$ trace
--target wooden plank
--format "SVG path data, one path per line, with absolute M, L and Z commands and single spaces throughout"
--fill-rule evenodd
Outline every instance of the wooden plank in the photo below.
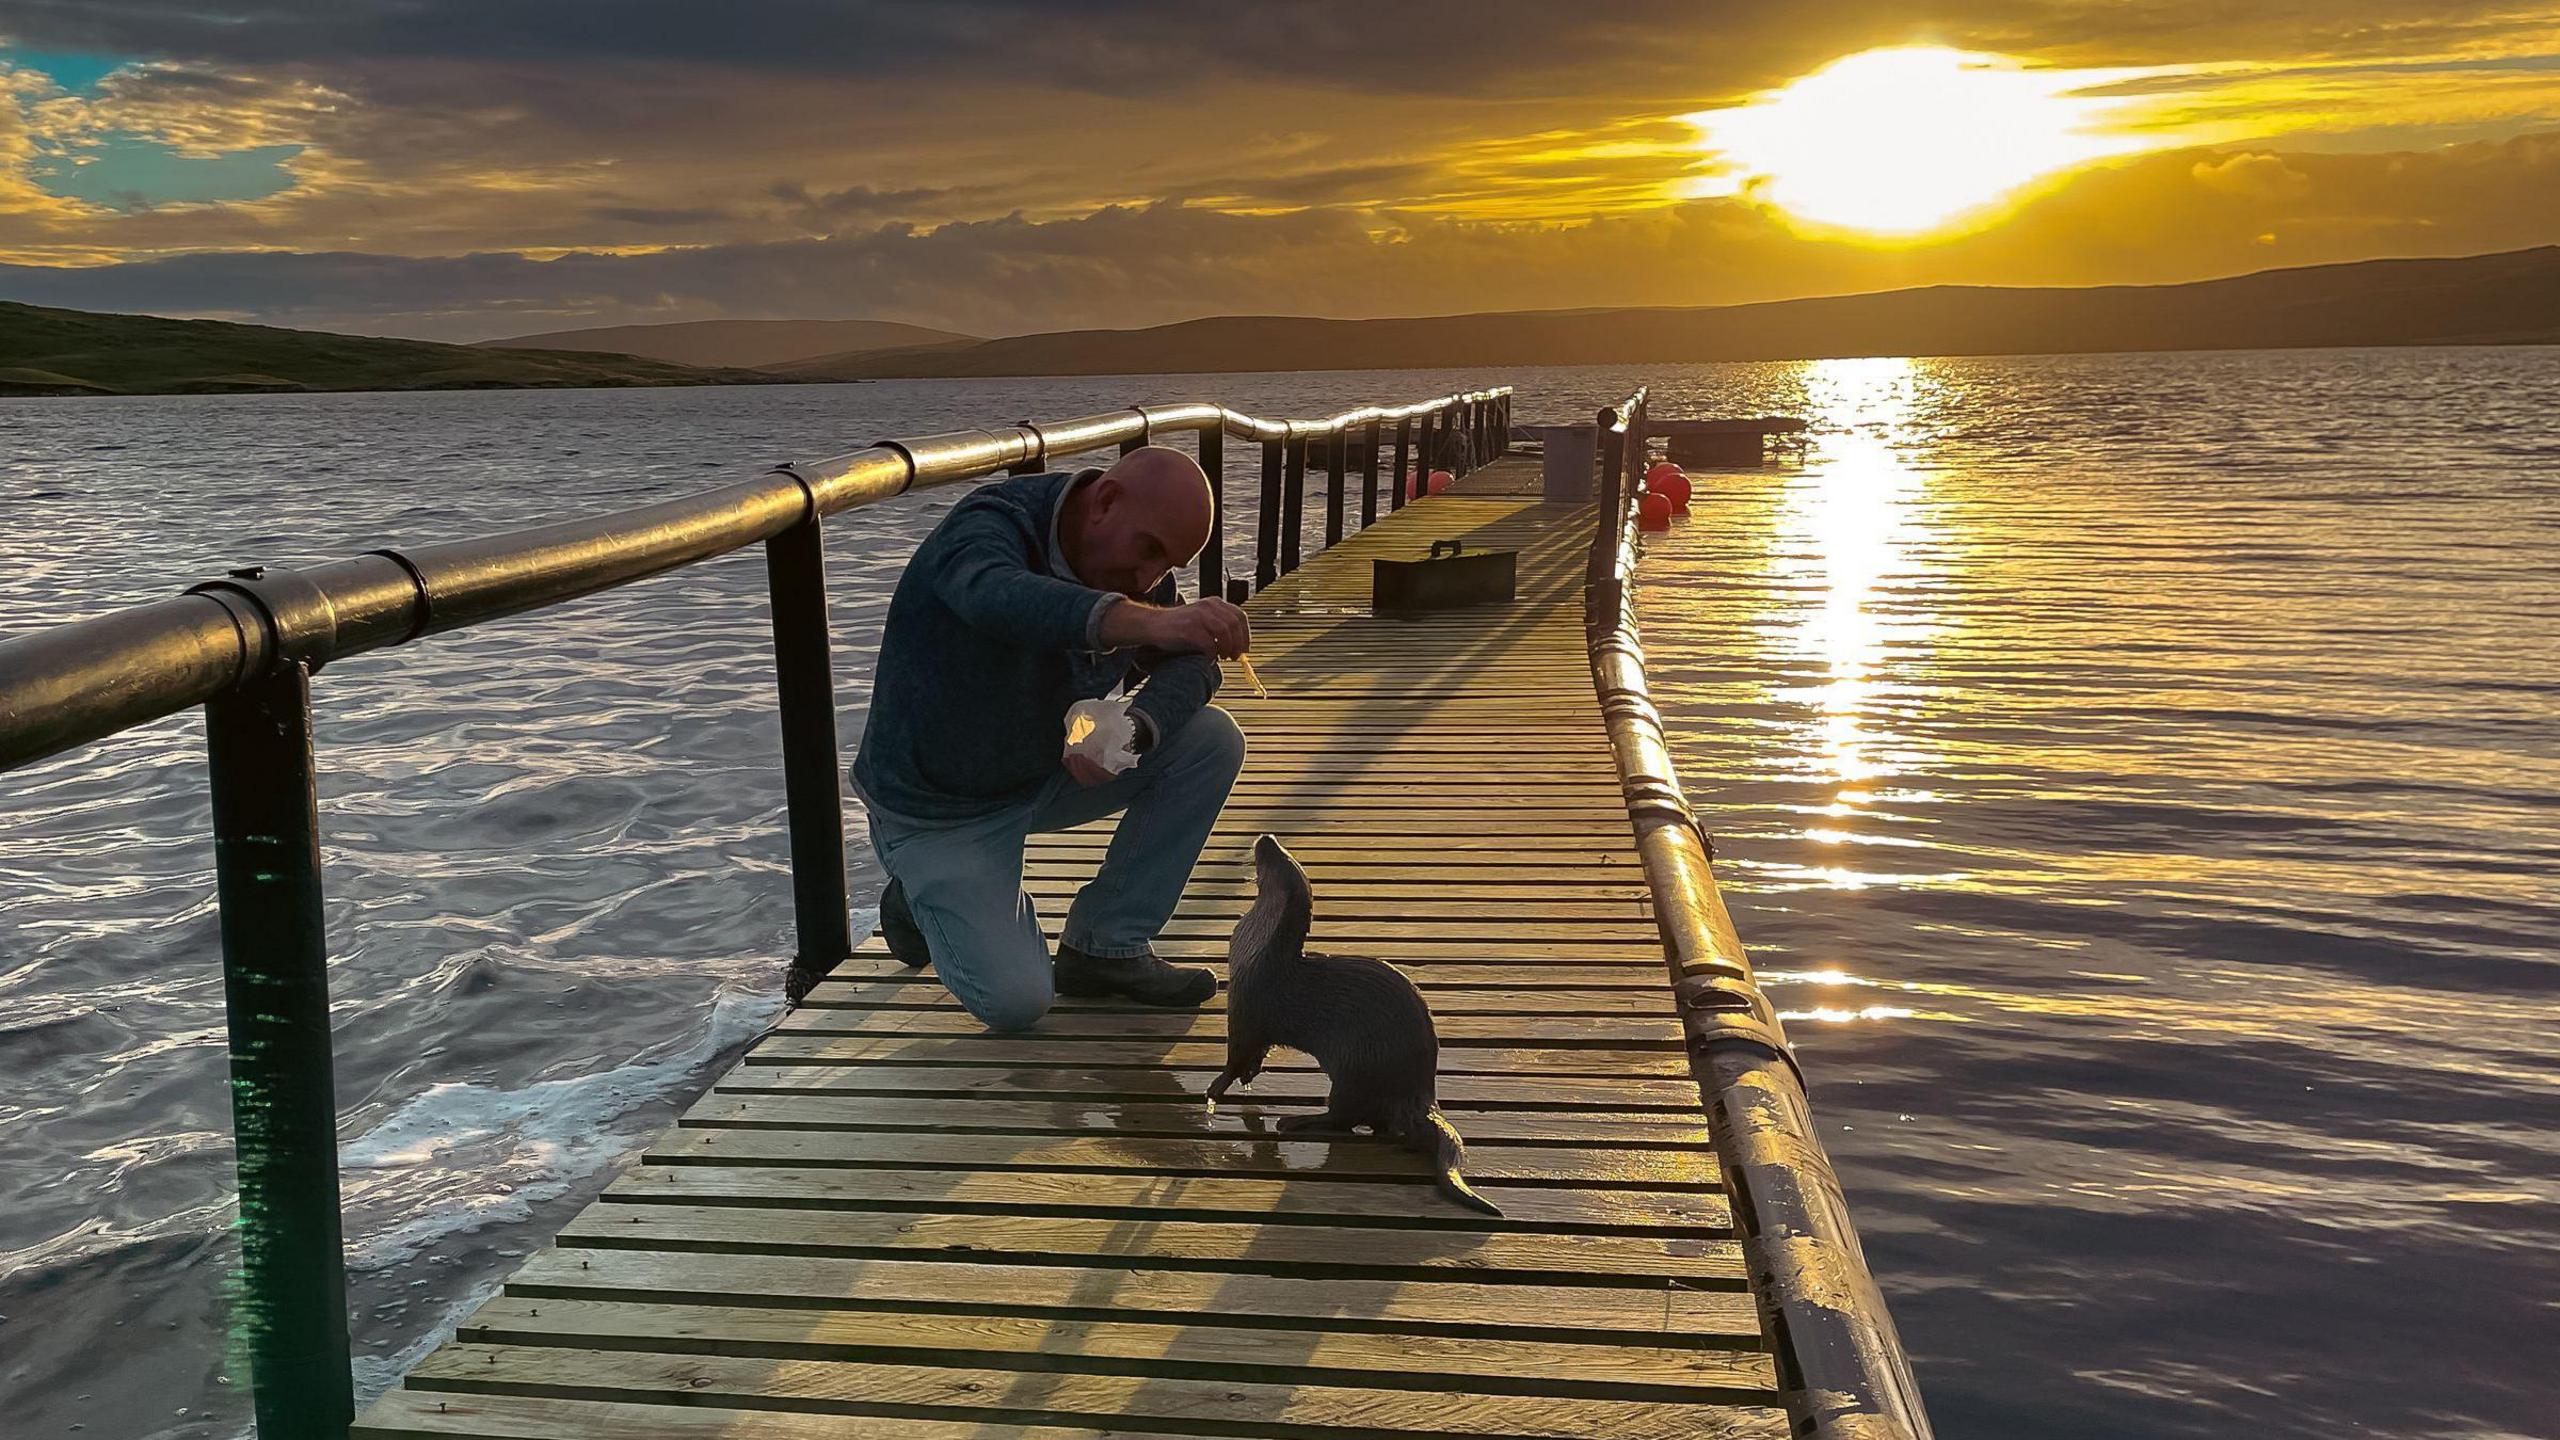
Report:
M 1516 841 L 1477 848 L 1388 846 L 1356 840 L 1346 844 L 1321 835 L 1295 837 L 1291 847 L 1322 894 L 1372 875 L 1400 883 L 1435 875 L 1456 883 L 1555 886 L 1560 871 L 1580 871 L 1594 887 L 1623 883 L 1641 877 L 1640 865 L 1587 844 L 1567 850 Z M 1107 838 L 1066 832 L 1031 838 L 1027 845 L 1025 877 L 1071 877 L 1080 882 L 1092 876 L 1107 847 Z M 1212 878 L 1249 875 L 1249 847 L 1239 844 L 1202 856 L 1193 874 Z
M 878 1209 L 943 1213 L 1011 1213 L 1112 1218 L 1223 1219 L 1271 1226 L 1345 1221 L 1394 1227 L 1571 1235 L 1721 1233 L 1731 1218 L 1722 1195 L 1496 1184 L 1478 1186 L 1506 1211 L 1500 1218 L 1485 1217 L 1438 1197 L 1425 1186 L 1377 1181 L 1212 1176 L 1173 1178 L 1123 1175 L 680 1165 L 642 1166 L 616 1179 L 605 1193 L 625 1203 L 738 1203 L 831 1210 Z
M 1490 805 L 1477 810 L 1404 811 L 1321 804 L 1261 805 L 1242 802 L 1223 812 L 1212 833 L 1212 844 L 1221 838 L 1240 847 L 1250 847 L 1262 833 L 1272 833 L 1295 847 L 1310 837 L 1357 837 L 1374 849 L 1382 843 L 1410 856 L 1416 851 L 1410 842 L 1438 836 L 1463 843 L 1452 848 L 1492 848 L 1522 841 L 1588 850 L 1598 854 L 1622 852 L 1630 842 L 1624 820 L 1614 826 L 1578 812 L 1549 818 L 1532 811 Z M 1106 843 L 1113 831 L 1111 824 L 1098 823 L 1050 833 L 1056 836 L 1089 835 Z
M 715 1087 L 714 1093 L 797 1093 L 888 1094 L 943 1097 L 1064 1097 L 1113 1103 L 1201 1103 L 1215 1069 L 1097 1068 L 1054 1065 L 1028 1068 L 992 1059 L 975 1064 L 908 1065 L 868 1063 L 837 1066 L 763 1062 L 752 1052 Z M 1609 1108 L 1693 1116 L 1700 1110 L 1697 1085 L 1686 1077 L 1645 1078 L 1463 1073 L 1442 1075 L 1438 1093 L 1443 1108 L 1457 1115 L 1480 1111 Z M 1300 1109 L 1322 1102 L 1330 1083 L 1317 1071 L 1302 1069 L 1268 1069 L 1247 1089 L 1231 1093 L 1227 1110 Z
M 1386 920 L 1365 916 L 1335 916 L 1330 909 L 1319 907 L 1316 931 L 1309 942 L 1314 948 L 1356 950 L 1372 942 L 1404 940 L 1448 944 L 1507 944 L 1516 941 L 1562 944 L 1612 942 L 1627 945 L 1655 945 L 1657 932 L 1649 925 L 1622 919 L 1596 917 L 1533 923 L 1492 917 L 1480 920 Z M 1234 921 L 1230 917 L 1176 915 L 1158 932 L 1158 942 L 1203 941 L 1223 946 L 1233 933 Z M 1063 930 L 1063 907 L 1056 913 L 1042 913 L 1044 932 L 1054 943 Z
M 1453 812 L 1433 820 L 1400 820 L 1392 815 L 1351 815 L 1313 810 L 1293 813 L 1295 822 L 1275 828 L 1263 822 L 1280 811 L 1222 821 L 1211 833 L 1211 846 L 1230 846 L 1248 853 L 1266 829 L 1288 841 L 1288 848 L 1406 863 L 1420 869 L 1455 853 L 1498 851 L 1512 864 L 1521 851 L 1537 851 L 1543 863 L 1588 863 L 1592 866 L 1620 866 L 1620 874 L 1645 874 L 1629 854 L 1625 819 L 1613 833 L 1598 820 L 1573 820 L 1567 825 L 1503 825 L 1493 811 L 1476 816 Z M 1028 841 L 1036 848 L 1102 848 L 1111 842 L 1111 827 L 1095 822 L 1070 830 L 1051 830 Z M 1415 846 L 1427 837 L 1432 846 Z
M 1508 892 L 1377 897 L 1357 886 L 1330 886 L 1320 909 L 1326 917 L 1353 919 L 1399 919 L 1417 922 L 1474 915 L 1528 921 L 1537 918 L 1651 922 L 1650 902 L 1640 898 L 1585 900 L 1568 892 L 1561 898 L 1552 890 L 1516 888 Z M 1251 905 L 1255 895 L 1239 886 L 1230 893 L 1203 892 L 1209 888 L 1197 884 L 1173 912 L 1179 916 L 1233 921 Z M 1022 890 L 1036 899 L 1069 900 L 1083 887 L 1084 879 L 1027 877 Z
M 810 1093 L 743 1093 L 715 1090 L 694 1103 L 681 1117 L 681 1126 L 907 1131 L 944 1135 L 986 1132 L 1015 1137 L 1041 1135 L 1096 1135 L 1111 1138 L 1188 1138 L 1212 1135 L 1250 1139 L 1262 1115 L 1230 1105 L 1221 1114 L 1201 1104 L 1126 1103 L 1068 1098 L 1053 1101 L 888 1097 Z M 1709 1130 L 1694 1116 L 1569 1110 L 1471 1112 L 1462 1117 L 1471 1152 L 1501 1149 L 1508 1145 L 1645 1147 L 1687 1151 L 1705 1179 L 1713 1180 Z
M 1364 850 L 1347 859 L 1337 853 L 1302 853 L 1294 848 L 1313 885 L 1329 895 L 1365 887 L 1382 894 L 1396 894 L 1438 878 L 1456 894 L 1476 890 L 1538 890 L 1589 895 L 1611 894 L 1642 874 L 1637 867 L 1600 859 L 1581 880 L 1568 884 L 1559 879 L 1561 862 L 1539 863 L 1537 856 L 1508 852 L 1382 856 Z M 1068 880 L 1078 885 L 1093 877 L 1104 850 L 1099 844 L 1051 851 L 1038 838 L 1031 843 L 1026 859 L 1026 879 Z M 1193 870 L 1195 882 L 1206 884 L 1247 884 L 1251 871 L 1245 852 L 1231 850 L 1203 856 Z
M 1681 1043 L 1681 1028 L 1667 1015 L 1490 1015 L 1454 1013 L 1437 1017 L 1436 1026 L 1443 1046 L 1523 1045 L 1677 1049 Z M 1224 1039 L 1227 1012 L 1222 1006 L 1191 1010 L 1141 1009 L 1124 1011 L 1072 1010 L 1050 1013 L 1025 1034 L 1043 1040 Z M 980 1040 L 999 1046 L 1015 1043 L 1013 1037 L 991 1033 L 975 1018 L 955 1009 L 880 1011 L 804 1008 L 782 1017 L 772 1034 L 945 1036 Z
M 1271 1225 L 1199 1215 L 1135 1224 L 1131 1219 L 1028 1214 L 834 1210 L 727 1204 L 627 1204 L 610 1195 L 577 1216 L 561 1231 L 561 1245 L 868 1258 L 956 1258 L 1029 1265 L 1110 1263 L 1128 1268 L 1427 1280 L 1455 1276 L 1486 1283 L 1579 1283 L 1659 1289 L 1672 1283 L 1740 1285 L 1743 1271 L 1738 1243 L 1705 1230 L 1676 1234 L 1550 1234 L 1358 1225 Z
M 1231 1119 L 1226 1128 L 1194 1137 L 1166 1138 L 1105 1134 L 1035 1137 L 1006 1133 L 866 1133 L 835 1130 L 687 1127 L 670 1133 L 643 1153 L 643 1163 L 781 1167 L 1119 1173 L 1177 1177 L 1326 1178 L 1431 1183 L 1431 1162 L 1390 1142 L 1368 1138 L 1309 1140 L 1240 1127 Z M 1713 1164 L 1691 1151 L 1610 1147 L 1584 1141 L 1557 1145 L 1471 1146 L 1467 1171 L 1478 1182 L 1701 1191 L 1720 1184 Z
M 1546 961 L 1508 965 L 1471 961 L 1399 960 L 1396 965 L 1430 997 L 1444 991 L 1516 989 L 1524 991 L 1585 989 L 1638 992 L 1670 1004 L 1663 982 L 1665 964 L 1657 955 L 1632 959 L 1596 960 L 1585 963 Z M 911 969 L 895 961 L 876 940 L 866 939 L 821 987 L 821 993 L 834 984 L 864 982 L 940 985 L 930 968 Z M 1065 1008 L 1097 1007 L 1120 1008 L 1125 1002 L 1062 997 L 1058 1003 Z M 1201 964 L 1225 977 L 1225 958 L 1222 954 L 1202 959 Z
M 1418 1281 L 1013 1264 L 909 1258 L 887 1261 L 814 1256 L 613 1249 L 545 1249 L 532 1257 L 505 1285 L 509 1296 L 631 1300 L 675 1304 L 821 1305 L 836 1309 L 1066 1316 L 1093 1319 L 1211 1315 L 1270 1327 L 1594 1342 L 1614 1337 L 1683 1346 L 1750 1347 L 1760 1337 L 1753 1299 L 1739 1288 L 1667 1282 L 1649 1289 L 1561 1284 L 1483 1284 L 1455 1277 Z
M 473 1393 L 458 1389 L 396 1390 L 382 1396 L 349 1433 L 354 1440 L 623 1440 L 997 1440 L 980 1421 L 801 1413 L 764 1407 L 753 1410 L 685 1403 L 569 1399 L 519 1393 Z M 1140 1433 L 1115 1426 L 1017 1426 L 1004 1429 L 1001 1440 L 1136 1440 Z M 1207 1440 L 1203 1437 L 1150 1430 L 1144 1440 Z
M 1016 1068 L 1044 1069 L 1051 1066 L 1139 1069 L 1158 1073 L 1186 1069 L 1215 1073 L 1225 1065 L 1224 1042 L 1164 1041 L 1052 1040 L 1036 1035 L 1011 1037 L 990 1048 L 984 1037 L 840 1036 L 772 1033 L 749 1050 L 747 1060 L 760 1064 L 984 1064 L 999 1054 Z M 1687 1074 L 1686 1058 L 1676 1050 L 1450 1046 L 1441 1055 L 1442 1075 L 1546 1073 L 1597 1077 L 1670 1076 Z M 1314 1072 L 1313 1062 L 1277 1051 L 1264 1073 Z
M 1617 989 L 1525 988 L 1514 989 L 1429 987 L 1422 992 L 1435 1015 L 1591 1016 L 1668 1015 L 1671 1003 L 1660 994 L 1660 975 L 1655 973 L 1651 992 L 1637 985 Z M 925 970 L 910 973 L 917 978 L 905 981 L 821 982 L 803 1002 L 802 1011 L 931 1009 L 957 1012 L 959 1003 Z M 1087 1013 L 1161 1014 L 1161 1010 L 1119 997 L 1061 997 L 1053 1014 L 1070 1016 Z M 1223 990 L 1203 1008 L 1223 1011 L 1227 997 Z
M 1343 884 L 1336 880 L 1324 892 L 1325 915 L 1361 915 L 1365 917 L 1404 917 L 1407 921 L 1455 910 L 1512 915 L 1567 915 L 1585 920 L 1614 920 L 1631 914 L 1651 920 L 1655 905 L 1643 894 L 1626 894 L 1626 887 L 1564 887 L 1560 884 L 1458 884 Z M 1239 916 L 1254 900 L 1253 882 L 1236 879 L 1195 879 L 1174 915 Z M 1024 876 L 1023 893 L 1048 899 L 1072 899 L 1092 876 Z
M 1339 1430 L 1418 1430 L 1441 1436 L 1532 1437 L 1574 1440 L 1601 1434 L 1631 1440 L 1695 1440 L 1732 1435 L 1784 1435 L 1760 1418 L 1741 1429 L 1725 1418 L 1753 1414 L 1745 1409 L 1670 1403 L 1478 1395 L 1220 1379 L 1200 1380 L 1146 1373 L 1095 1374 L 706 1355 L 676 1355 L 457 1342 L 438 1351 L 412 1371 L 412 1385 L 481 1393 L 504 1388 L 523 1394 L 790 1409 L 814 1413 L 974 1420 L 984 1424 L 1102 1425 L 1119 1422 L 1150 1431 L 1206 1423 L 1227 1434 L 1280 1436 L 1311 1426 Z
M 1390 962 L 1398 967 L 1470 964 L 1506 968 L 1551 962 L 1587 965 L 1614 962 L 1651 966 L 1656 975 L 1664 972 L 1659 939 L 1607 933 L 1575 938 L 1492 938 L 1436 939 L 1367 935 L 1355 937 L 1334 931 L 1320 920 L 1312 943 L 1318 948 L 1358 951 Z M 1226 933 L 1160 936 L 1153 947 L 1160 956 L 1187 962 L 1213 962 L 1225 960 L 1229 937 Z M 1043 915 L 1044 931 L 1054 945 L 1062 916 Z
M 1454 1389 L 1537 1398 L 1563 1396 L 1664 1402 L 1775 1403 L 1775 1378 L 1764 1356 L 1632 1341 L 1598 1344 L 1221 1324 L 1215 1315 L 1196 1315 L 1188 1324 L 871 1308 L 853 1314 L 805 1307 L 499 1295 L 484 1303 L 457 1328 L 460 1343 L 907 1364 L 958 1365 L 1054 1373 L 1099 1370 L 1189 1378 L 1373 1386 L 1388 1389 Z

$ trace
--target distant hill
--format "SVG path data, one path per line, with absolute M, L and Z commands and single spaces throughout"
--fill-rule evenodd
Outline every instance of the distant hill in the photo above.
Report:
M 778 382 L 783 378 L 759 370 L 698 368 L 625 355 L 484 349 L 419 341 L 372 338 L 224 322 L 85 312 L 0 302 L 0 395 L 132 394 L 692 385 Z
M 1502 313 L 1402 319 L 1341 320 L 1283 317 L 1219 317 L 1137 330 L 1068 331 L 989 340 L 973 345 L 840 357 L 828 367 L 832 377 L 901 377 L 1095 374 L 1787 359 L 1885 355 L 1960 355 L 2428 344 L 2560 343 L 2560 246 L 2465 258 L 2376 261 L 2281 270 L 2179 285 L 2072 288 L 1939 287 L 1737 306 Z
M 968 349 L 983 343 L 973 337 L 926 344 L 850 350 L 761 367 L 772 373 L 800 381 L 815 382 L 868 378 L 864 367 Z
M 871 320 L 717 320 L 577 329 L 476 342 L 480 347 L 613 352 L 687 365 L 767 368 L 808 361 L 796 368 L 815 371 L 821 357 L 835 358 L 884 349 L 974 343 L 980 337 L 900 323 Z

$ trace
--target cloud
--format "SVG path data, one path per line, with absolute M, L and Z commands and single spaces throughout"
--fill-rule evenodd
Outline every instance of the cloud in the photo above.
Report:
M 596 205 L 585 211 L 590 219 L 647 227 L 686 227 L 718 222 L 730 217 L 730 211 L 715 207 L 667 208 L 615 205 Z
M 0 260 L 0 295 L 404 333 L 468 337 L 561 322 L 733 315 L 872 315 L 983 330 L 1151 321 L 1232 308 L 1340 313 L 1733 300 L 1944 279 L 2174 279 L 2376 246 L 2441 253 L 2552 238 L 2540 194 L 2483 195 L 2551 178 L 2526 152 L 2494 149 L 2560 104 L 2560 17 L 2510 0 L 2252 0 L 1816 0 L 1809 5 L 1642 0 L 1561 16 L 1544 0 L 1082 0 L 759 0 L 704 22 L 698 0 L 7 0 L 0 34 L 20 44 L 133 58 L 77 96 L 0 62 Z M 1701 159 L 1696 133 L 1673 118 L 1765 90 L 1852 50 L 1922 40 L 2075 68 L 2174 67 L 2153 89 L 2183 150 L 2078 175 L 1982 236 L 1888 250 L 1809 240 L 1744 195 L 1678 204 Z M 166 170 L 115 180 L 139 204 L 82 203 L 38 182 L 42 156 L 144 141 L 197 157 L 277 155 L 282 188 L 198 205 Z M 2421 183 L 2373 184 L 2377 159 L 2310 157 L 2356 150 L 2400 155 Z M 2442 141 L 2491 146 L 2474 166 Z
M 34 106 L 39 129 L 62 136 L 119 131 L 164 143 L 183 157 L 203 159 L 261 147 L 310 144 L 333 113 L 349 102 L 347 95 L 307 80 L 230 72 L 173 63 L 143 62 L 110 72 L 85 94 L 59 93 Z
M 2259 200 L 2292 200 L 2310 193 L 2311 179 L 2278 154 L 2242 153 L 2197 162 L 2192 170 L 2197 183 L 2209 190 Z
M 929 213 L 955 194 L 958 187 L 923 186 L 886 190 L 858 184 L 834 190 L 817 190 L 798 180 L 780 180 L 769 185 L 767 194 L 781 204 L 793 223 L 812 234 L 831 234 L 850 223 Z
M 407 257 L 345 253 L 195 255 L 91 268 L 0 267 L 0 297 L 86 308 L 250 317 L 288 324 L 461 339 L 544 328 L 558 321 L 626 322 L 724 317 L 874 317 L 990 333 L 1159 323 L 1213 313 L 1392 314 L 1644 304 L 1709 304 L 1933 283 L 2080 284 L 2175 281 L 2260 268 L 2399 254 L 2450 254 L 2530 246 L 2560 234 L 2560 132 L 2427 152 L 2286 156 L 2280 182 L 2253 153 L 2171 152 L 2093 171 L 2029 204 L 2010 224 L 1940 243 L 1883 249 L 1809 239 L 1746 199 L 1708 200 L 1566 224 L 1476 221 L 1338 208 L 1246 215 L 1172 203 L 1105 208 L 1085 216 L 1044 221 L 1015 216 L 927 228 L 895 223 L 833 237 L 533 259 L 519 254 Z

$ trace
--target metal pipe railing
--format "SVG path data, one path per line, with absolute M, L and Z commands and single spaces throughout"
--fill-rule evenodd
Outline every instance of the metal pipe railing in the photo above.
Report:
M 792 525 L 906 493 L 1164 433 L 1217 431 L 1267 443 L 1334 433 L 1346 427 L 1428 416 L 1464 396 L 1399 407 L 1366 407 L 1315 420 L 1270 420 L 1203 403 L 1130 409 L 1058 422 L 888 440 L 813 464 L 781 466 L 763 476 L 655 504 L 477 539 L 367 554 L 296 571 L 252 569 L 181 595 L 0 642 L 0 773 L 189 707 L 293 658 L 319 668 L 329 661 L 577 598 L 771 539 Z
M 1814 1128 L 1800 1073 L 1772 1003 L 1761 990 L 1710 869 L 1712 845 L 1679 785 L 1659 713 L 1652 703 L 1628 589 L 1637 556 L 1635 512 L 1643 481 L 1646 396 L 1641 389 L 1620 406 L 1599 412 L 1602 492 L 1586 599 L 1593 673 L 1665 953 L 1690 1068 L 1701 1092 L 1794 1433 L 1822 1440 L 1928 1440 L 1932 1432 L 1909 1363 L 1859 1244 L 1838 1180 Z
M 1327 539 L 1339 536 L 1343 448 L 1349 433 L 1467 410 L 1484 426 L 1507 427 L 1510 392 L 1505 388 L 1307 420 L 1268 420 L 1206 403 L 1134 408 L 1060 421 L 898 439 L 649 506 L 465 541 L 371 553 L 294 571 L 247 567 L 174 597 L 0 642 L 0 773 L 203 703 L 206 708 L 243 1240 L 244 1320 L 262 1440 L 339 1440 L 352 1420 L 310 690 L 314 672 L 352 655 L 557 604 L 763 542 L 767 555 L 796 918 L 791 999 L 852 952 L 821 531 L 824 518 L 921 487 L 1040 469 L 1063 457 L 1116 445 L 1122 453 L 1175 433 L 1193 433 L 1217 500 L 1218 525 L 1199 561 L 1201 594 L 1248 594 L 1224 569 L 1224 436 L 1236 435 L 1264 446 L 1254 585 L 1266 585 L 1299 564 L 1304 453 L 1321 438 L 1332 460 Z M 1288 534 L 1278 542 L 1286 453 Z

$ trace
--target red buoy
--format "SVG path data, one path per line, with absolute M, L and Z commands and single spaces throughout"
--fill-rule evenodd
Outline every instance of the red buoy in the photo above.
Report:
M 1675 513 L 1687 513 L 1692 495 L 1692 485 L 1685 473 L 1676 467 L 1668 467 L 1669 473 L 1663 476 L 1648 471 L 1648 486 L 1670 500 Z M 1665 466 L 1655 466 L 1655 471 L 1664 470 Z
M 1645 478 L 1648 484 L 1658 489 L 1665 478 L 1684 475 L 1682 468 L 1678 464 L 1666 460 L 1653 463 L 1645 472 Z
M 1644 531 L 1667 531 L 1673 506 L 1667 496 L 1655 491 L 1648 491 L 1641 496 L 1639 504 L 1639 528 Z
M 1435 495 L 1443 492 L 1455 481 L 1451 471 L 1436 469 L 1429 474 L 1426 493 Z

